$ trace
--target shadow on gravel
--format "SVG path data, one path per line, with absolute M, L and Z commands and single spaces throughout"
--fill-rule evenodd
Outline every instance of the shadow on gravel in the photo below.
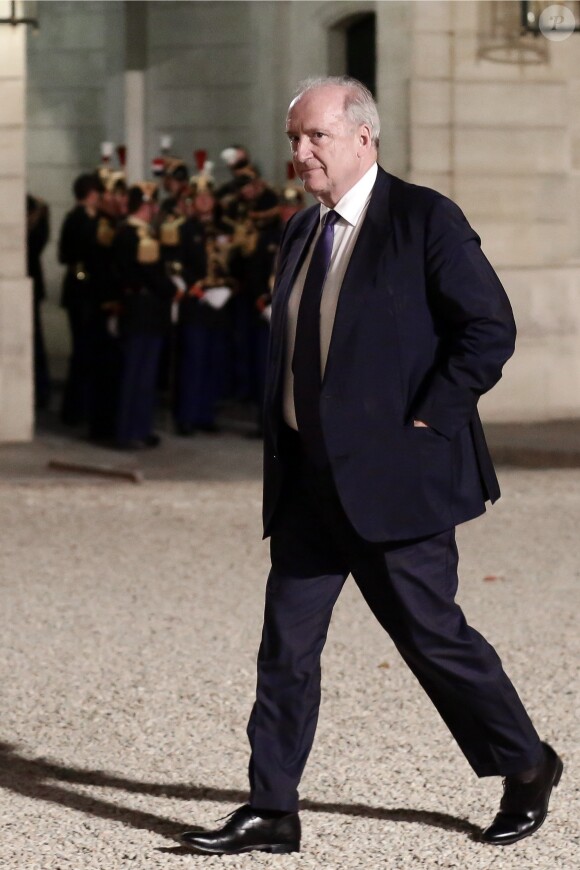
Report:
M 139 810 L 129 808 L 65 788 L 61 783 L 119 789 L 126 792 L 189 801 L 205 801 L 241 804 L 247 801 L 247 792 L 194 785 L 149 783 L 125 779 L 105 772 L 67 767 L 53 763 L 43 758 L 29 759 L 19 754 L 14 745 L 0 742 L 0 788 L 33 799 L 52 803 L 99 818 L 118 822 L 139 829 L 147 830 L 175 840 L 184 829 L 183 823 Z M 359 804 L 347 804 L 305 800 L 301 802 L 301 809 L 307 811 L 369 818 L 387 821 L 420 824 L 477 837 L 481 830 L 466 820 L 443 813 L 403 808 L 380 808 Z M 181 853 L 182 848 L 162 850 Z

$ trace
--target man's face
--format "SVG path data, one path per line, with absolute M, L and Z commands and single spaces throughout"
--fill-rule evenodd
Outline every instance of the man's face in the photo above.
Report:
M 149 223 L 153 223 L 155 219 L 158 212 L 158 205 L 155 200 L 150 200 L 145 203 L 146 211 L 146 215 L 145 220 Z
M 88 208 L 95 209 L 100 207 L 102 195 L 100 190 L 92 188 L 88 194 L 85 201 Z
M 125 190 L 118 190 L 120 191 L 115 191 L 114 195 L 116 211 L 118 216 L 126 216 L 128 212 L 128 192 Z
M 199 191 L 194 198 L 194 205 L 196 213 L 203 221 L 204 219 L 209 220 L 213 215 L 216 202 L 214 196 L 208 191 Z
M 176 179 L 171 176 L 166 177 L 165 189 L 170 195 L 176 197 L 180 195 L 185 185 L 183 181 Z
M 114 216 L 116 211 L 114 197 L 112 192 L 106 189 L 102 194 L 100 200 L 100 209 L 106 214 L 110 216 Z
M 362 177 L 374 160 L 374 152 L 369 162 L 369 155 L 372 148 L 367 126 L 354 126 L 344 114 L 345 89 L 337 86 L 325 86 L 307 92 L 290 105 L 287 121 L 286 130 L 290 142 L 294 167 L 306 190 L 327 206 L 333 207 L 350 188 Z

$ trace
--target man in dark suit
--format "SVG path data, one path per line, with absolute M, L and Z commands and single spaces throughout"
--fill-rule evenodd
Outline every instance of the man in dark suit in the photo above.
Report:
M 305 187 L 321 203 L 290 219 L 282 239 L 272 311 L 272 337 L 265 411 L 265 534 L 271 536 L 272 569 L 267 584 L 264 630 L 258 660 L 257 696 L 248 727 L 251 749 L 249 803 L 235 811 L 221 830 L 184 834 L 184 842 L 199 852 L 232 854 L 247 851 L 290 852 L 299 850 L 298 786 L 314 737 L 320 698 L 320 659 L 333 607 L 348 574 L 352 574 L 371 609 L 435 705 L 477 775 L 505 777 L 501 810 L 482 836 L 487 843 L 508 845 L 534 832 L 545 820 L 551 790 L 558 782 L 564 765 L 551 747 L 540 740 L 494 649 L 469 625 L 454 599 L 457 587 L 456 525 L 485 512 L 485 502 L 498 499 L 499 489 L 477 411 L 478 398 L 495 384 L 514 348 L 515 328 L 508 299 L 460 208 L 437 192 L 405 183 L 377 167 L 379 121 L 372 95 L 355 80 L 330 78 L 306 81 L 289 107 L 287 127 L 295 168 Z

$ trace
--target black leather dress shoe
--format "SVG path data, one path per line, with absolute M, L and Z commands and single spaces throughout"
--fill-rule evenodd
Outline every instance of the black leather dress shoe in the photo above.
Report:
M 504 792 L 500 805 L 500 809 L 491 825 L 483 831 L 482 840 L 493 845 L 510 845 L 532 834 L 540 828 L 546 818 L 552 789 L 558 785 L 563 771 L 563 762 L 549 744 L 543 743 L 545 757 L 536 774 L 528 783 L 514 776 L 509 776 L 504 779 Z
M 206 854 L 236 854 L 259 851 L 277 854 L 296 852 L 300 851 L 300 839 L 301 831 L 298 813 L 291 813 L 271 818 L 263 818 L 258 812 L 248 805 L 244 805 L 231 814 L 223 828 L 206 832 L 188 831 L 180 836 L 183 844 L 199 853 Z

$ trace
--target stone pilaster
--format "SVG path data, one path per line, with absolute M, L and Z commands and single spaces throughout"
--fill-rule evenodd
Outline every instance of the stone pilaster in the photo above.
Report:
M 31 282 L 26 276 L 26 246 L 25 213 L 26 180 L 25 167 L 25 90 L 26 76 L 25 53 L 26 32 L 24 27 L 10 27 L 5 25 L 0 28 L 0 138 L 0 442 L 31 440 L 33 428 L 32 343 L 32 321 Z

